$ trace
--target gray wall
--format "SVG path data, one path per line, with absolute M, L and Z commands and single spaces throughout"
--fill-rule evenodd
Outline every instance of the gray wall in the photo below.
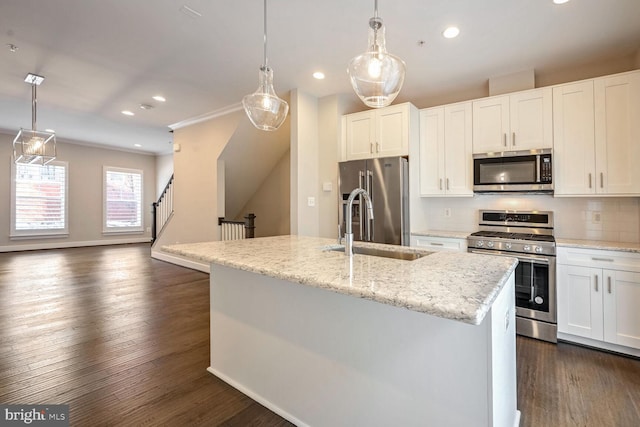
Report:
M 0 251 L 4 252 L 9 251 L 48 248 L 82 246 L 143 241 L 150 241 L 150 231 L 139 234 L 111 235 L 106 236 L 102 234 L 103 202 L 103 166 L 110 166 L 143 170 L 144 181 L 143 220 L 145 229 L 151 228 L 151 205 L 154 200 L 156 191 L 156 161 L 155 156 L 82 145 L 61 141 L 57 142 L 58 160 L 68 162 L 68 211 L 69 237 L 20 240 L 9 239 L 11 212 L 11 170 L 13 134 L 0 133 L 0 187 L 0 200 L 2 201 L 0 211 Z

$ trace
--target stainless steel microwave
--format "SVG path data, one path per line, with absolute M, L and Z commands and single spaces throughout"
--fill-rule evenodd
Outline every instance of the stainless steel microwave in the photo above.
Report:
M 473 155 L 474 169 L 474 192 L 544 192 L 553 192 L 552 149 L 539 149 L 537 150 L 494 152 Z

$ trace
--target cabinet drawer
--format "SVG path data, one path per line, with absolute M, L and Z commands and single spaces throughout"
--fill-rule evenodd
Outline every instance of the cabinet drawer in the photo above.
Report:
M 411 247 L 430 250 L 431 251 L 446 251 L 467 252 L 467 243 L 466 239 L 458 238 L 449 238 L 439 237 L 421 236 L 411 235 Z
M 619 270 L 627 271 L 640 272 L 640 254 L 632 252 L 587 249 L 563 247 L 557 247 L 557 263 L 560 264 L 581 266 Z

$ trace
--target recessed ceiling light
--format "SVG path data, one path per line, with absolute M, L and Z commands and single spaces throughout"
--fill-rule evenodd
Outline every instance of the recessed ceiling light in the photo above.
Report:
M 137 143 L 133 145 L 136 147 L 142 147 L 142 145 Z
M 45 129 L 45 131 L 51 133 L 55 133 L 55 130 L 51 129 Z
M 159 95 L 157 95 L 152 97 L 153 99 L 159 102 L 165 102 L 166 100 L 163 96 Z
M 445 29 L 442 34 L 445 38 L 454 38 L 458 36 L 460 32 L 459 28 L 455 27 L 456 26 L 452 26 Z
M 133 116 L 136 115 L 132 112 L 128 110 L 123 110 L 121 113 L 128 116 Z
M 144 110 L 149 110 L 155 108 L 152 105 L 143 103 L 141 105 L 140 103 L 140 108 Z
M 316 79 L 321 80 L 325 78 L 325 74 L 322 72 L 318 71 L 313 73 L 313 77 Z
M 558 5 L 567 3 L 568 2 L 570 1 L 568 0 L 553 0 L 553 3 Z

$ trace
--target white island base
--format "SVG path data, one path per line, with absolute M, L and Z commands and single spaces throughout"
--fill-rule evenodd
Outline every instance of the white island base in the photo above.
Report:
M 512 427 L 518 425 L 520 415 L 516 408 L 516 390 L 514 292 L 513 273 L 482 322 L 477 326 L 392 306 L 215 264 L 211 267 L 211 373 L 298 426 L 497 426 Z

